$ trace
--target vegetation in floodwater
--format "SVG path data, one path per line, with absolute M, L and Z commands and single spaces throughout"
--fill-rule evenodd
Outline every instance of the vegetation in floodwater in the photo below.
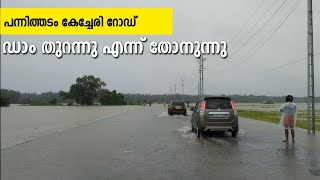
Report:
M 238 113 L 240 117 L 243 117 L 251 119 L 264 121 L 278 124 L 282 115 L 281 112 L 277 112 L 273 111 L 269 112 L 263 111 L 245 110 L 238 110 Z M 302 128 L 305 129 L 308 127 L 307 120 L 305 120 L 305 113 L 298 113 L 298 119 L 296 123 L 296 127 Z M 320 131 L 320 116 L 316 116 L 316 130 L 319 131 Z

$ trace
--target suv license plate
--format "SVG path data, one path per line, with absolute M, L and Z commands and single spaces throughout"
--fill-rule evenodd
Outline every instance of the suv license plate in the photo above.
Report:
M 214 118 L 225 118 L 227 116 L 223 114 L 216 114 L 211 116 Z

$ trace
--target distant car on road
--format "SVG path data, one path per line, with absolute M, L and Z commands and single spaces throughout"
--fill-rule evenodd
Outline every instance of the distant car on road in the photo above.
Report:
M 175 114 L 183 114 L 185 117 L 187 114 L 187 112 L 186 107 L 184 102 L 178 101 L 172 101 L 168 106 L 168 114 L 171 116 Z
M 236 137 L 238 133 L 239 128 L 237 111 L 233 102 L 230 97 L 207 97 L 198 101 L 195 107 L 190 109 L 193 111 L 191 119 L 191 125 L 192 131 L 197 133 L 197 137 L 199 138 L 201 133 L 205 131 L 229 131 L 232 133 L 232 137 Z

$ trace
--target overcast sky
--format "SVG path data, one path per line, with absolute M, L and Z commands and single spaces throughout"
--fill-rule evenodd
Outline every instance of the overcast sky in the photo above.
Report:
M 206 55 L 204 78 L 205 94 L 244 94 L 267 95 L 281 95 L 292 94 L 296 96 L 305 96 L 307 85 L 307 60 L 295 62 L 306 57 L 307 23 L 307 1 L 304 0 L 271 38 L 251 56 L 252 49 L 268 35 L 280 20 L 290 9 L 297 0 L 265 0 L 254 16 L 245 27 L 240 35 L 230 42 L 246 23 L 259 5 L 264 0 L 204 0 L 200 1 L 188 0 L 141 0 L 137 1 L 127 0 L 110 0 L 106 1 L 100 0 L 50 0 L 1 0 L 1 7 L 172 7 L 174 16 L 173 34 L 164 36 L 147 36 L 148 42 L 155 41 L 196 41 L 227 41 L 228 45 L 229 58 L 223 59 L 218 55 Z M 38 92 L 68 90 L 77 77 L 91 74 L 99 77 L 107 83 L 107 88 L 125 93 L 146 93 L 157 94 L 168 93 L 176 84 L 178 93 L 181 93 L 181 77 L 184 76 L 185 94 L 197 94 L 198 74 L 198 65 L 193 55 L 152 55 L 146 50 L 142 56 L 121 56 L 118 60 L 100 53 L 99 59 L 93 59 L 89 56 L 81 56 L 77 55 L 65 56 L 59 60 L 55 56 L 42 55 L 39 50 L 37 55 L 17 56 L 1 55 L 1 88 L 17 90 L 24 92 Z M 102 35 L 100 36 L 2 36 L 2 41 L 26 41 L 31 44 L 38 44 L 48 40 L 72 41 L 81 40 L 96 40 L 100 46 L 109 44 L 116 40 L 124 41 L 139 40 L 140 36 L 118 36 Z M 320 53 L 320 1 L 314 1 L 314 53 Z M 320 56 L 315 56 L 315 68 L 316 96 L 320 96 Z M 247 41 L 259 28 L 263 26 L 284 1 L 286 1 L 283 7 L 270 22 L 263 27 L 250 42 L 238 51 L 239 47 Z M 247 33 L 267 10 L 274 1 L 277 1 L 273 8 L 265 15 L 251 32 Z M 290 65 L 272 71 L 272 69 L 286 64 Z

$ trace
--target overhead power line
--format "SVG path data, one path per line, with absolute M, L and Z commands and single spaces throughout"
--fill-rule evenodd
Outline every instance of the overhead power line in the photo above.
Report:
M 298 60 L 297 60 L 293 62 L 290 62 L 280 66 L 275 67 L 264 72 L 269 72 L 283 68 L 293 64 L 295 64 L 302 61 L 306 60 L 308 58 L 303 58 Z M 316 54 L 313 55 L 316 56 L 320 55 L 320 53 L 316 53 Z
M 301 62 L 306 60 L 308 58 L 304 58 L 291 62 L 289 62 L 285 64 L 279 66 L 273 67 L 269 69 L 263 71 L 257 72 L 254 73 L 266 73 L 271 72 L 276 70 L 281 69 L 294 64 Z M 249 76 L 253 77 L 251 76 L 253 75 L 249 73 L 251 72 L 247 73 L 245 73 L 243 74 L 237 75 L 237 79 L 245 78 Z M 316 56 L 320 55 L 320 51 L 319 53 L 314 54 L 314 56 Z
M 255 15 L 258 11 L 264 2 L 266 0 L 262 0 L 258 7 L 257 7 L 253 13 L 246 22 L 241 28 L 239 32 L 233 36 L 233 38 L 228 42 L 230 43 L 237 38 L 240 34 L 247 26 L 251 20 Z
M 259 32 L 271 21 L 283 6 L 288 0 L 284 0 L 282 4 L 280 6 L 272 15 L 257 31 L 239 48 L 233 53 L 230 55 L 232 56 L 236 55 L 239 51 L 247 45 Z
M 268 7 L 268 8 L 262 15 L 255 24 L 251 27 L 249 31 L 243 35 L 239 40 L 238 38 L 238 42 L 237 40 L 236 43 L 232 46 L 236 47 L 238 43 L 242 41 L 247 35 L 251 33 L 251 32 L 258 24 L 264 17 L 273 7 L 279 0 L 275 0 L 272 4 L 272 5 Z
M 230 67 L 232 68 L 223 69 L 223 71 L 228 71 L 236 69 L 239 69 L 240 66 L 249 60 L 249 57 L 253 56 L 254 54 L 258 52 L 258 48 L 259 49 L 274 35 L 284 23 L 288 18 L 294 11 L 302 1 L 303 0 L 298 0 L 292 7 L 289 11 L 278 23 L 275 27 L 275 28 L 270 31 L 269 30 L 269 34 L 263 40 L 259 42 L 255 45 L 253 47 L 248 53 L 248 55 L 241 59 L 237 65 Z

